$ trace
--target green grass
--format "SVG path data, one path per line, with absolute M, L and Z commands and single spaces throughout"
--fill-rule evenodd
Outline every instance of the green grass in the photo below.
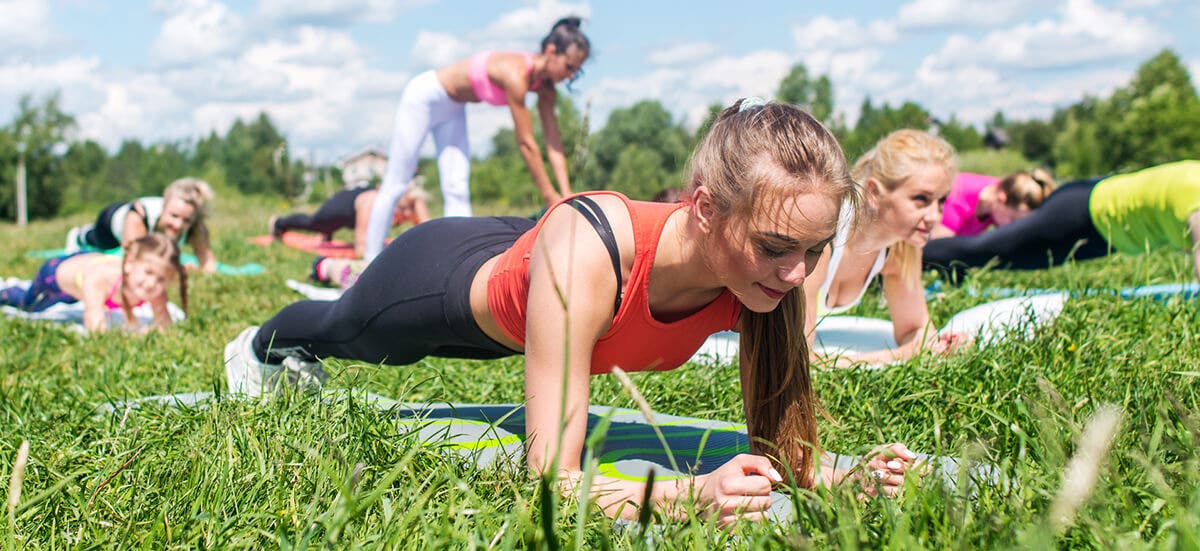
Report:
M 267 214 L 284 206 L 244 197 L 222 203 L 212 223 L 219 260 L 230 263 L 260 262 L 270 271 L 258 277 L 193 276 L 190 320 L 164 333 L 141 338 L 110 334 L 80 338 L 55 325 L 0 320 L 0 488 L 5 494 L 19 444 L 31 442 L 19 506 L 0 523 L 0 544 L 8 548 L 97 548 L 298 547 L 311 548 L 572 547 L 581 532 L 585 546 L 605 548 L 819 547 L 958 548 L 974 547 L 1193 548 L 1200 546 L 1200 415 L 1197 406 L 1200 312 L 1194 302 L 1123 301 L 1103 295 L 1074 300 L 1055 323 L 1027 339 L 947 358 L 921 357 L 882 372 L 818 372 L 815 383 L 832 419 L 821 427 L 824 447 L 850 453 L 885 441 L 902 441 L 920 452 L 981 458 L 999 466 L 1012 485 L 979 488 L 973 496 L 937 486 L 909 487 L 900 499 L 858 501 L 846 490 L 827 495 L 797 493 L 798 519 L 789 525 L 747 525 L 726 533 L 701 519 L 667 525 L 643 538 L 638 530 L 614 531 L 611 521 L 592 508 L 577 525 L 576 502 L 545 499 L 521 469 L 479 470 L 415 441 L 374 409 L 355 402 L 328 404 L 297 395 L 259 404 L 223 402 L 207 410 L 176 411 L 153 407 L 125 416 L 97 415 L 95 406 L 114 399 L 224 388 L 221 348 L 246 325 L 260 323 L 298 297 L 282 285 L 285 278 L 304 278 L 311 257 L 289 249 L 248 245 L 244 238 L 264 232 Z M 403 368 L 332 361 L 330 386 L 359 388 L 398 399 L 501 403 L 522 401 L 521 360 L 482 362 L 430 359 Z M 1117 257 L 1031 273 L 982 272 L 969 278 L 968 285 L 1080 289 L 1193 280 L 1186 256 L 1164 253 L 1141 257 Z M 656 412 L 738 421 L 743 418 L 736 367 L 691 365 L 669 372 L 632 375 Z M 1068 529 L 1054 530 L 1048 515 L 1082 426 L 1101 404 L 1117 404 L 1125 418 L 1093 492 Z M 40 261 L 24 258 L 28 250 L 59 247 L 68 226 L 88 220 L 77 217 L 33 224 L 25 229 L 0 225 L 0 275 L 30 277 Z M 985 300 L 953 287 L 930 305 L 936 323 Z M 592 403 L 633 407 L 633 403 L 610 376 L 592 378 Z M 887 315 L 874 294 L 857 314 Z

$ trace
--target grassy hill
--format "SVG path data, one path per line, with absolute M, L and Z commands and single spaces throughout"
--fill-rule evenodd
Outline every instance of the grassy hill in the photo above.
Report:
M 228 263 L 259 262 L 268 273 L 251 277 L 195 275 L 190 279 L 192 312 L 187 321 L 160 334 L 132 338 L 115 332 L 82 338 L 58 326 L 0 319 L 0 481 L 8 481 L 22 440 L 31 446 L 19 502 L 0 526 L 0 542 L 7 547 L 77 548 L 318 547 L 350 548 L 531 547 L 556 543 L 604 548 L 819 547 L 972 547 L 1200 547 L 1199 409 L 1200 311 L 1193 302 L 1126 301 L 1103 295 L 1074 299 L 1053 325 L 1026 339 L 950 357 L 923 356 L 887 370 L 819 372 L 814 380 L 831 418 L 822 424 L 823 446 L 851 453 L 881 442 L 902 441 L 922 452 L 979 458 L 996 464 L 1013 485 L 980 488 L 973 496 L 937 487 L 911 487 L 897 500 L 858 500 L 851 491 L 801 493 L 798 520 L 790 525 L 747 525 L 726 533 L 701 519 L 668 525 L 644 540 L 637 530 L 618 531 L 598 510 L 587 511 L 580 529 L 575 502 L 558 502 L 543 516 L 538 484 L 519 469 L 479 470 L 404 437 L 386 417 L 354 403 L 330 405 L 300 395 L 260 403 L 223 402 L 209 409 L 183 412 L 151 407 L 122 417 L 97 413 L 96 407 L 111 400 L 170 393 L 224 389 L 222 346 L 247 325 L 260 323 L 300 296 L 283 286 L 286 278 L 304 279 L 312 258 L 291 249 L 250 245 L 245 238 L 266 232 L 266 217 L 284 206 L 244 197 L 222 199 L 211 222 L 218 259 Z M 331 361 L 329 386 L 359 388 L 397 399 L 501 403 L 523 400 L 520 359 L 487 362 L 428 359 L 400 368 Z M 1163 253 L 1140 257 L 1116 257 L 1032 273 L 984 272 L 968 278 L 967 286 L 1087 289 L 1194 280 L 1185 255 Z M 689 365 L 674 371 L 633 376 L 655 411 L 743 421 L 736 366 Z M 1057 526 L 1050 513 L 1082 426 L 1101 404 L 1115 404 L 1124 415 L 1098 482 L 1071 524 Z M 0 276 L 30 277 L 41 262 L 24 256 L 32 250 L 61 247 L 67 228 L 88 218 L 37 221 L 26 229 L 0 225 Z M 929 308 L 939 326 L 956 312 L 988 300 L 950 286 Z M 592 403 L 629 406 L 633 403 L 610 376 L 592 378 Z M 855 314 L 886 317 L 876 291 Z

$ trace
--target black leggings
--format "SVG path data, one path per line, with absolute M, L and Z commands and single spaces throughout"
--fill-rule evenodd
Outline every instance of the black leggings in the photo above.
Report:
M 517 238 L 535 226 L 529 219 L 510 217 L 473 218 L 447 217 L 421 224 L 401 234 L 371 263 L 352 287 L 337 301 L 300 301 L 284 308 L 260 328 L 252 346 L 258 359 L 278 364 L 287 355 L 306 361 L 328 357 L 396 365 L 411 364 L 427 356 L 476 359 L 491 359 L 518 354 L 487 336 L 477 325 L 471 312 L 469 291 L 473 277 L 483 263 L 511 247 Z
M 1005 226 L 992 229 L 977 236 L 944 238 L 930 241 L 923 250 L 923 261 L 926 268 L 937 269 L 960 276 L 965 268 L 983 266 L 994 258 L 998 259 L 1000 268 L 1024 270 L 1041 269 L 1064 263 L 1069 258 L 1081 260 L 1105 256 L 1111 251 L 1108 243 L 1094 226 L 1089 210 L 1089 199 L 1093 188 L 1102 178 L 1067 183 L 1053 192 L 1042 205 L 1023 218 Z
M 354 228 L 356 221 L 355 201 L 360 194 L 372 188 L 359 188 L 337 192 L 322 204 L 316 212 L 310 215 L 303 213 L 295 213 L 284 216 L 275 221 L 274 231 L 277 235 L 286 231 L 295 230 L 309 231 L 323 234 L 327 240 L 338 230 L 344 228 Z

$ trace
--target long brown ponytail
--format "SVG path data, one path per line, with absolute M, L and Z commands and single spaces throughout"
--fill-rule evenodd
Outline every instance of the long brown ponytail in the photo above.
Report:
M 741 100 L 721 113 L 691 158 L 690 187 L 705 186 L 712 196 L 715 223 L 731 231 L 748 222 L 753 214 L 777 206 L 781 200 L 803 193 L 819 193 L 833 198 L 840 204 L 856 207 L 862 199 L 850 177 L 844 155 L 834 136 L 814 118 L 795 106 L 770 102 Z M 750 368 L 742 371 L 745 414 L 753 452 L 771 456 L 780 468 L 791 469 L 800 485 L 812 486 L 819 445 L 817 419 L 820 406 L 810 378 L 808 345 L 804 333 L 804 296 L 802 287 L 788 292 L 776 308 L 763 314 L 742 308 L 740 346 Z M 765 157 L 776 169 L 766 178 L 759 168 Z

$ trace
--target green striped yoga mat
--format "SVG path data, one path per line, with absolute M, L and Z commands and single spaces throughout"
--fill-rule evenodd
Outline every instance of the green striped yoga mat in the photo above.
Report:
M 592 453 L 598 460 L 598 474 L 634 481 L 644 481 L 652 468 L 658 481 L 711 472 L 738 454 L 750 450 L 745 425 L 709 419 L 655 414 L 655 425 L 650 425 L 639 410 L 592 405 L 588 410 L 589 441 L 607 418 L 607 429 Z M 524 406 L 517 404 L 405 403 L 370 394 L 342 391 L 325 391 L 323 399 L 333 401 L 348 399 L 365 400 L 396 419 L 398 430 L 405 435 L 415 435 L 417 441 L 465 458 L 482 468 L 505 464 L 522 467 L 525 435 Z M 971 484 L 996 484 L 1000 477 L 994 466 L 973 462 L 968 463 L 952 458 L 918 454 L 932 466 L 931 477 L 952 486 L 964 481 Z M 203 407 L 215 397 L 212 393 L 203 392 L 152 397 L 107 403 L 99 407 L 101 412 L 121 414 L 149 403 L 173 407 Z M 790 518 L 791 502 L 784 494 L 773 493 L 773 514 L 777 519 Z M 861 459 L 855 456 L 827 453 L 824 461 L 843 469 L 853 468 Z M 661 431 L 667 445 L 657 436 L 655 428 Z

